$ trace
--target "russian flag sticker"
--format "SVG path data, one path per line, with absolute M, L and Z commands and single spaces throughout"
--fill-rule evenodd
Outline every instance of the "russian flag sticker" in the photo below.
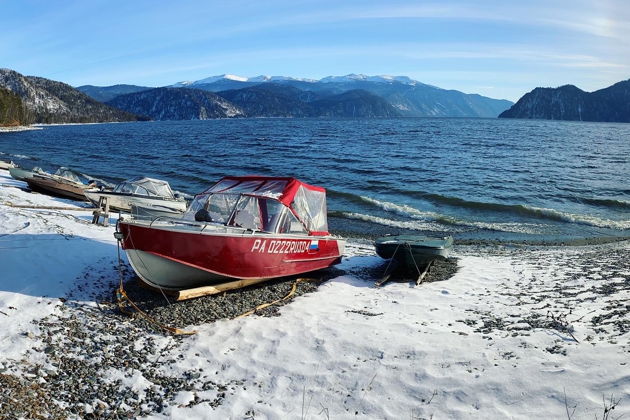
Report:
M 310 251 L 315 251 L 319 250 L 318 240 L 311 240 L 311 242 L 309 248 Z

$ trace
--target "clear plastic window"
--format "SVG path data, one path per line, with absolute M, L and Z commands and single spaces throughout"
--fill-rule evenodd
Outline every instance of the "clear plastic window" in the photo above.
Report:
M 74 182 L 77 183 L 82 183 L 81 179 L 73 171 L 66 168 L 59 168 L 55 173 L 55 175 Z
M 328 231 L 327 222 L 326 197 L 324 192 L 308 190 L 302 186 L 300 186 L 291 205 L 310 231 Z
M 263 230 L 269 232 L 276 232 L 276 227 L 282 220 L 283 213 L 286 207 L 281 203 L 275 200 L 271 199 L 257 198 L 260 205 L 261 214 L 263 221 Z
M 278 227 L 277 233 L 281 233 L 304 234 L 307 232 L 301 222 L 287 209 L 285 213 L 281 223 Z
M 249 196 L 242 196 L 236 205 L 233 218 L 230 223 L 230 225 L 253 230 L 262 230 L 263 228 L 260 209 L 258 203 L 258 198 Z
M 210 188 L 207 192 L 219 192 L 227 189 L 232 187 L 238 183 L 240 181 L 232 180 L 228 180 L 223 180 L 219 182 Z
M 238 195 L 234 194 L 212 194 L 206 204 L 205 208 L 208 212 L 212 220 L 213 221 L 226 224 L 238 199 Z
M 200 194 L 192 201 L 185 214 L 184 219 L 208 222 L 227 223 L 236 203 L 238 199 L 239 195 L 235 194 Z

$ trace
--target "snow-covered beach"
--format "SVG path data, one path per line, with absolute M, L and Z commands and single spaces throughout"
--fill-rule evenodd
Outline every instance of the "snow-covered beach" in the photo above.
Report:
M 459 271 L 448 280 L 421 284 L 392 282 L 375 289 L 375 274 L 385 266 L 367 242 L 351 242 L 338 274 L 310 293 L 297 297 L 271 317 L 257 315 L 175 327 L 197 331 L 193 336 L 171 336 L 147 328 L 146 323 L 119 313 L 110 301 L 119 279 L 114 228 L 90 225 L 91 213 L 69 201 L 28 193 L 4 171 L 0 171 L 0 386 L 0 417 L 32 417 L 49 412 L 53 418 L 107 417 L 190 418 L 413 418 L 516 418 L 604 418 L 606 408 L 615 407 L 610 418 L 630 413 L 630 247 L 628 242 L 573 247 L 479 246 L 455 247 Z M 16 207 L 65 207 L 69 210 Z M 176 310 L 186 304 L 170 304 Z

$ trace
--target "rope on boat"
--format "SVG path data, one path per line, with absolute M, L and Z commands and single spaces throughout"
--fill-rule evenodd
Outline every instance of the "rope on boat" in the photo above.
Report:
M 253 314 L 257 311 L 291 299 L 295 293 L 297 289 L 298 284 L 305 281 L 313 281 L 318 279 L 304 278 L 298 278 L 293 284 L 289 293 L 284 297 L 271 302 L 265 303 L 257 306 L 253 309 L 237 316 L 232 319 L 237 319 L 245 317 Z
M 404 244 L 407 246 L 411 259 L 412 260 L 417 271 L 418 275 L 422 275 L 422 273 L 418 267 L 413 254 L 411 246 L 409 243 Z
M 122 240 L 117 237 L 117 250 L 118 260 L 119 282 L 119 286 L 116 292 L 117 305 L 120 311 L 128 315 L 133 315 L 133 311 L 128 310 L 125 306 L 125 303 L 127 303 L 149 322 L 164 330 L 176 335 L 193 335 L 198 332 L 195 330 L 185 330 L 178 328 L 165 325 L 159 322 L 141 309 L 132 301 L 126 293 L 123 286 L 122 261 L 120 254 L 120 241 Z

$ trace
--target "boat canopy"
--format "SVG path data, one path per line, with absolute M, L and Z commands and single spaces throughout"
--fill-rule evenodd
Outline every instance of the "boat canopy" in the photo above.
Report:
M 326 193 L 324 188 L 307 184 L 291 177 L 244 176 L 240 177 L 227 176 L 223 178 L 215 184 L 196 196 L 184 217 L 199 220 L 198 212 L 203 209 L 208 212 L 207 217 L 212 221 L 264 231 L 283 233 L 302 233 L 307 232 L 312 235 L 328 235 L 326 197 Z
M 83 179 L 81 178 L 85 178 L 80 174 L 66 167 L 59 167 L 54 174 L 54 175 L 79 184 L 84 184 Z M 38 168 L 34 168 L 33 172 L 37 172 Z
M 114 192 L 148 196 L 153 196 L 174 199 L 174 195 L 168 182 L 151 178 L 138 176 L 122 182 L 115 187 Z

